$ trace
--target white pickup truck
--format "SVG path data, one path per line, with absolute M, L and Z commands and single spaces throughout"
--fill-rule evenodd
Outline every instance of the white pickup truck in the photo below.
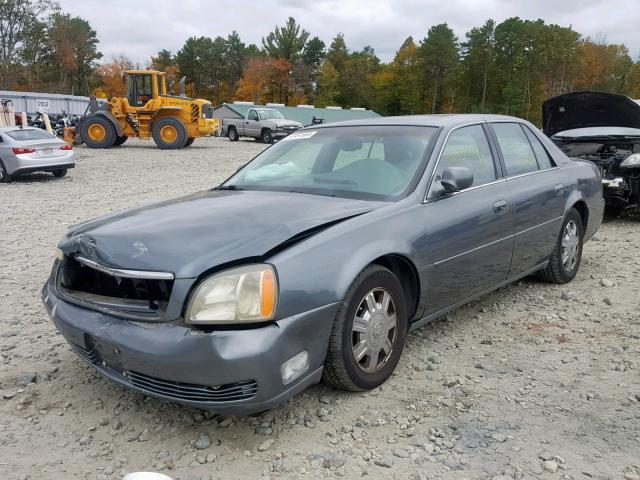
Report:
M 302 123 L 295 121 L 286 119 L 278 110 L 274 109 L 256 107 L 248 110 L 244 118 L 222 118 L 222 134 L 230 139 L 230 141 L 236 141 L 242 136 L 255 138 L 260 140 L 265 143 L 271 143 L 276 139 L 282 138 L 290 134 L 303 127 Z

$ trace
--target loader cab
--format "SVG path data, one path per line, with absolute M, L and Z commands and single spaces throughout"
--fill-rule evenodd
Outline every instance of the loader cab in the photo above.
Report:
M 150 100 L 155 99 L 162 95 L 166 95 L 166 88 L 165 73 L 153 70 L 131 70 L 125 72 L 127 75 L 127 92 L 126 94 L 128 102 L 131 107 L 138 108 L 144 107 Z

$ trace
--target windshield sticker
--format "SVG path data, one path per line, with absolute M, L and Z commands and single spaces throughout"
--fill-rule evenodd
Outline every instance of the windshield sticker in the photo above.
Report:
M 306 139 L 310 138 L 317 133 L 317 130 L 312 130 L 310 131 L 301 131 L 293 133 L 282 139 L 281 141 L 290 140 L 302 139 Z

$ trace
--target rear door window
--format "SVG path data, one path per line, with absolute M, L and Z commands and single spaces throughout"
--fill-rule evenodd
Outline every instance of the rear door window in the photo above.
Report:
M 530 143 L 519 123 L 493 123 L 492 127 L 495 133 L 500 150 L 501 150 L 506 169 L 507 176 L 515 176 L 533 172 L 539 170 L 538 162 Z
M 555 165 L 549 154 L 546 149 L 541 142 L 533 132 L 527 127 L 523 125 L 523 128 L 530 142 L 533 149 L 540 168 L 541 169 L 548 169 L 554 167 Z

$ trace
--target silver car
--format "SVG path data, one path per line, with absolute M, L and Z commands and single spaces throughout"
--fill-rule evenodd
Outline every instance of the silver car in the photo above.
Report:
M 60 178 L 65 176 L 69 168 L 74 168 L 75 164 L 72 146 L 44 130 L 31 127 L 0 127 L 0 183 L 10 183 L 16 175 L 39 171 L 52 172 L 56 177 Z

